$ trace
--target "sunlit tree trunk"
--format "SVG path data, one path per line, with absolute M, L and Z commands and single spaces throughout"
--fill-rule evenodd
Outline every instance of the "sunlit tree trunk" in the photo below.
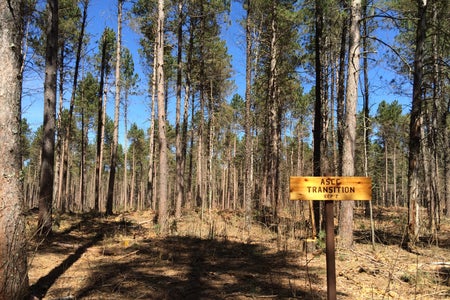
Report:
M 165 89 L 164 66 L 164 21 L 165 17 L 164 6 L 164 0 L 158 0 L 158 15 L 157 50 L 156 54 L 157 66 L 157 85 L 158 107 L 158 128 L 159 150 L 159 189 L 158 222 L 162 233 L 166 233 L 168 226 L 168 198 L 167 200 L 168 178 L 167 151 L 166 128 L 165 99 Z
M 124 155 L 123 186 L 123 208 L 125 212 L 127 211 L 128 199 L 128 136 L 127 138 L 128 132 L 128 103 L 127 96 L 124 103 Z
M 151 82 L 151 99 L 150 108 L 151 112 L 150 116 L 149 143 L 149 164 L 148 171 L 147 194 L 147 200 L 149 205 L 151 205 L 152 209 L 156 211 L 156 198 L 154 194 L 154 189 L 155 191 L 154 184 L 155 186 L 154 177 L 154 161 L 155 147 L 154 143 L 155 139 L 155 106 L 156 82 L 157 74 L 156 69 L 157 63 L 154 59 L 153 66 L 153 70 Z M 154 52 L 156 55 L 157 47 L 157 43 L 155 38 Z
M 81 150 L 80 173 L 80 208 L 82 212 L 84 212 L 86 208 L 86 156 L 86 152 L 88 141 L 88 129 L 85 123 L 84 113 L 83 112 L 84 108 L 82 108 L 81 117 L 81 132 L 82 136 L 81 141 Z
M 119 120 L 120 107 L 121 77 L 121 49 L 122 19 L 122 12 L 123 4 L 124 0 L 118 0 L 117 32 L 116 51 L 115 81 L 115 101 L 114 120 L 113 141 L 111 147 L 111 155 L 110 170 L 108 188 L 106 203 L 106 215 L 111 215 L 113 211 L 114 190 L 117 159 L 118 142 Z
M 450 217 L 450 156 L 449 151 L 445 151 L 444 156 L 444 206 L 445 206 L 444 210 L 444 214 L 448 217 Z M 449 139 L 450 134 L 449 125 L 447 120 L 449 119 L 448 115 L 448 111 L 445 115 L 444 122 L 446 125 L 444 132 L 444 147 L 450 147 L 450 137 Z
M 182 146 L 182 168 L 184 173 L 184 171 L 187 159 L 187 152 L 188 130 L 189 106 L 190 101 L 191 89 L 191 67 L 192 61 L 193 39 L 192 32 L 193 28 L 191 24 L 189 31 L 190 31 L 188 51 L 187 52 L 187 57 L 186 76 L 185 83 L 184 106 L 184 113 L 183 118 L 181 142 Z M 192 197 L 191 187 L 192 175 L 189 171 L 187 175 L 186 186 L 184 190 L 185 200 L 185 204 L 191 205 Z M 192 165 L 192 160 L 190 160 L 190 165 Z
M 279 197 L 278 192 L 279 188 L 278 184 L 279 178 L 279 158 L 280 152 L 279 148 L 280 144 L 279 127 L 279 116 L 278 112 L 279 106 L 278 91 L 277 79 L 278 74 L 277 61 L 279 53 L 277 40 L 278 36 L 276 20 L 276 15 L 275 2 L 273 2 L 273 9 L 271 17 L 270 26 L 270 66 L 268 82 L 268 128 L 267 126 L 269 144 L 265 146 L 270 148 L 268 150 L 269 155 L 267 158 L 267 173 L 268 177 L 267 188 L 267 196 L 270 202 L 275 219 L 277 218 L 279 207 Z
M 97 213 L 99 210 L 100 187 L 101 179 L 101 168 L 102 162 L 101 151 L 103 140 L 102 136 L 103 120 L 103 106 L 104 84 L 106 57 L 106 50 L 107 52 L 106 42 L 104 41 L 102 49 L 102 59 L 101 66 L 100 83 L 98 95 L 98 106 L 97 123 L 98 121 L 97 128 L 97 142 L 96 161 L 95 184 L 94 189 L 95 187 L 94 204 L 94 209 Z
M 420 157 L 421 133 L 422 98 L 423 76 L 424 46 L 426 35 L 426 20 L 427 0 L 417 0 L 418 9 L 414 59 L 413 88 L 413 94 L 411 111 L 410 116 L 409 143 L 409 156 L 408 179 L 408 229 L 406 241 L 406 247 L 411 250 L 414 248 L 419 236 L 419 183 L 420 179 L 419 171 L 421 162 Z
M 253 198 L 252 157 L 253 153 L 252 144 L 252 139 L 251 130 L 252 126 L 251 113 L 252 98 L 251 94 L 252 74 L 252 47 L 251 28 L 252 4 L 252 0 L 247 0 L 246 32 L 246 76 L 245 99 L 245 159 L 244 164 L 245 176 L 244 180 L 245 184 L 244 193 L 245 213 L 246 211 L 245 219 L 246 229 L 250 231 L 251 220 L 253 205 L 252 196 Z
M 345 62 L 347 45 L 348 27 L 348 17 L 344 16 L 342 22 L 342 27 L 340 43 L 339 58 L 338 80 L 337 101 L 337 133 L 338 155 L 338 175 L 342 175 L 342 164 L 343 150 L 344 130 L 345 126 L 344 121 L 345 82 Z M 347 9 L 346 1 L 341 1 L 342 5 L 342 9 Z
M 14 0 L 10 1 L 0 1 L 0 57 L 2 64 L 0 71 L 0 135 L 2 139 L 2 144 L 0 148 L 0 212 L 0 299 L 25 300 L 28 293 L 27 254 L 23 192 L 21 180 L 21 161 L 20 148 L 21 104 L 20 97 L 21 93 L 22 41 L 23 34 L 22 21 L 23 14 L 21 1 Z
M 183 1 L 178 2 L 178 16 L 177 39 L 177 71 L 176 94 L 176 165 L 176 194 L 175 217 L 180 219 L 181 215 L 182 204 L 184 193 L 184 159 L 182 153 L 182 136 L 180 120 L 181 118 L 181 102 L 182 94 L 181 96 L 182 86 L 182 60 L 183 32 L 182 28 L 183 24 Z
M 358 87 L 360 63 L 360 41 L 361 37 L 359 25 L 361 17 L 361 0 L 352 0 L 351 5 L 351 21 L 349 33 L 350 39 L 349 47 L 348 68 L 346 96 L 347 96 L 345 114 L 345 125 L 342 164 L 342 176 L 354 176 L 355 170 L 354 164 L 355 160 L 356 132 L 356 110 L 358 94 Z M 339 219 L 339 227 L 340 243 L 342 247 L 351 247 L 353 243 L 353 211 L 354 201 L 341 201 L 341 207 Z
M 135 195 L 136 175 L 136 168 L 135 151 L 135 147 L 133 144 L 132 149 L 132 163 L 130 185 L 130 209 L 132 209 L 136 208 L 135 203 Z
M 54 183 L 55 181 L 54 194 L 55 207 L 61 212 L 65 212 L 66 206 L 62 203 L 66 202 L 61 198 L 61 189 L 62 181 L 63 165 L 62 160 L 64 156 L 63 141 L 67 134 L 62 134 L 63 107 L 64 83 L 64 75 L 65 71 L 64 68 L 65 46 L 65 42 L 61 41 L 62 45 L 59 48 L 60 51 L 58 67 L 59 78 L 58 93 L 58 116 L 56 122 L 56 142 L 55 157 L 56 155 L 55 164 L 55 168 L 54 170 L 55 174 Z
M 60 196 L 65 202 L 68 196 L 66 181 L 65 179 L 68 177 L 70 171 L 68 167 L 69 143 L 70 145 L 72 126 L 73 114 L 75 103 L 75 97 L 78 85 L 79 70 L 83 48 L 84 36 L 84 32 L 86 27 L 87 17 L 87 11 L 89 3 L 89 0 L 83 0 L 83 9 L 82 22 L 80 30 L 80 35 L 78 36 L 76 58 L 74 69 L 71 97 L 70 99 L 68 119 L 67 121 L 66 134 L 64 138 L 62 149 L 62 165 L 60 171 L 60 182 L 58 192 L 60 193 L 59 198 Z

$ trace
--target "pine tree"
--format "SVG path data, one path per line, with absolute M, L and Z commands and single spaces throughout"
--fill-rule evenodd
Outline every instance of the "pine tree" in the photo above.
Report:
M 23 10 L 22 1 L 0 1 L 0 56 L 2 63 L 0 70 L 0 104 L 2 108 L 0 112 L 0 134 L 2 138 L 2 147 L 0 147 L 0 168 L 1 172 L 0 181 L 0 201 L 1 205 L 0 224 L 0 299 L 20 300 L 25 299 L 28 293 L 27 254 L 23 196 L 21 172 L 20 134 L 21 130 L 21 120 L 20 115 L 21 111 L 20 98 L 21 93 L 22 43 L 23 31 L 22 24 Z
M 56 125 L 56 102 L 57 80 L 57 53 L 58 49 L 57 45 L 58 41 L 58 0 L 47 0 L 47 7 L 46 40 L 45 70 L 44 93 L 44 102 L 43 137 L 41 159 L 39 201 L 39 217 L 38 226 L 40 235 L 47 235 L 51 233 L 52 229 L 52 208 L 53 202 L 54 168 L 55 135 Z

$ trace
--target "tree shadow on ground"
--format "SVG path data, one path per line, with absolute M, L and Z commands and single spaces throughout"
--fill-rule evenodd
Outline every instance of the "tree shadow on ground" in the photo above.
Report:
M 85 253 L 87 249 L 94 245 L 99 241 L 103 239 L 103 233 L 98 233 L 89 241 L 78 248 L 77 248 L 75 252 L 69 256 L 57 266 L 50 271 L 46 276 L 40 278 L 35 284 L 30 287 L 31 294 L 39 298 L 40 299 L 44 297 L 49 289 L 61 275 L 63 275 L 75 262 L 79 260 L 83 253 Z
M 30 288 L 30 294 L 40 299 L 44 297 L 52 286 L 70 267 L 76 263 L 89 248 L 97 244 L 104 239 L 105 235 L 111 234 L 111 228 L 117 228 L 123 222 L 113 222 L 105 220 L 96 219 L 89 215 L 82 215 L 80 221 L 77 221 L 68 228 L 59 232 L 54 232 L 50 235 L 45 237 L 35 236 L 31 248 L 40 253 L 49 253 L 63 255 L 68 255 L 61 263 L 56 266 L 46 275 L 42 277 L 34 284 Z
M 123 261 L 114 258 L 114 249 L 111 249 L 111 259 L 96 268 L 86 282 L 90 283 L 77 292 L 76 299 L 87 298 L 136 299 L 244 299 L 249 297 L 255 299 L 324 299 L 323 292 L 311 289 L 305 290 L 303 283 L 307 280 L 319 285 L 324 284 L 318 276 L 310 273 L 317 274 L 318 270 L 309 270 L 309 276 L 304 268 L 289 262 L 289 253 L 271 253 L 265 246 L 227 241 L 207 240 L 191 237 L 169 237 L 164 239 L 145 240 L 139 244 L 131 246 L 127 251 L 134 258 Z M 122 257 L 127 254 L 117 249 Z

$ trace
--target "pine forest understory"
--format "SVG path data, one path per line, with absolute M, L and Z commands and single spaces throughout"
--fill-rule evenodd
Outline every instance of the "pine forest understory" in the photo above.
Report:
M 0 300 L 19 299 L 30 293 L 37 299 L 326 299 L 325 216 L 331 212 L 336 233 L 336 252 L 338 299 L 442 299 L 450 296 L 450 2 L 443 0 L 308 0 L 113 0 L 100 5 L 98 0 L 0 0 L 1 59 L 3 66 L 0 83 L 0 132 L 6 146 L 0 152 L 1 181 L 0 231 L 0 262 Z M 325 201 L 290 201 L 290 178 L 294 176 L 371 177 L 372 201 L 334 201 L 331 211 L 325 208 Z M 27 255 L 20 250 L 26 243 Z

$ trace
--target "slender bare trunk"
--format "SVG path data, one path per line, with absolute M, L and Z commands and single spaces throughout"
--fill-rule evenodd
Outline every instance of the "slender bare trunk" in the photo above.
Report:
M 414 248 L 419 236 L 419 180 L 420 158 L 421 133 L 422 97 L 423 73 L 424 49 L 424 44 L 426 36 L 426 20 L 427 0 L 417 0 L 418 6 L 418 19 L 416 33 L 416 44 L 414 58 L 413 91 L 412 105 L 410 117 L 409 144 L 408 190 L 408 233 L 405 246 L 411 250 Z
M 65 179 L 68 177 L 70 171 L 68 165 L 69 146 L 71 139 L 72 126 L 73 114 L 75 103 L 75 97 L 77 89 L 78 83 L 79 70 L 83 48 L 84 36 L 85 29 L 87 20 L 87 11 L 89 3 L 89 0 L 83 0 L 83 9 L 82 22 L 80 30 L 80 35 L 78 36 L 76 58 L 74 70 L 74 75 L 73 80 L 71 97 L 69 107 L 68 119 L 66 128 L 66 132 L 63 143 L 62 148 L 62 167 L 60 171 L 60 185 L 58 191 L 60 193 L 59 197 L 61 197 L 63 202 L 68 197 L 66 181 Z
M 120 105 L 121 79 L 121 74 L 120 70 L 121 66 L 121 45 L 122 23 L 122 12 L 123 4 L 124 0 L 118 0 L 118 13 L 117 20 L 118 24 L 117 31 L 116 54 L 115 81 L 115 105 L 114 120 L 113 141 L 111 147 L 111 155 L 110 170 L 108 188 L 106 203 L 106 215 L 111 215 L 113 212 L 113 205 L 114 193 L 115 179 L 117 159 L 118 141 L 119 121 Z
M 182 86 L 182 59 L 183 33 L 182 29 L 183 23 L 183 15 L 182 11 L 183 7 L 183 1 L 178 2 L 178 17 L 177 40 L 177 72 L 176 95 L 176 196 L 175 217 L 180 219 L 181 215 L 182 202 L 184 193 L 184 165 L 182 153 L 182 136 L 180 120 L 181 116 L 181 102 L 182 94 L 181 96 Z
M 244 163 L 245 177 L 244 200 L 245 206 L 245 219 L 246 229 L 250 230 L 253 205 L 252 198 L 253 194 L 252 185 L 253 187 L 252 176 L 252 151 L 253 153 L 252 145 L 251 126 L 252 128 L 251 113 L 251 108 L 252 102 L 251 93 L 252 71 L 252 51 L 251 28 L 252 5 L 252 1 L 248 0 L 247 3 L 246 30 L 246 79 L 245 102 L 245 159 Z
M 342 176 L 354 176 L 355 170 L 354 166 L 355 156 L 356 134 L 356 110 L 358 94 L 358 86 L 360 63 L 360 41 L 361 37 L 359 25 L 361 17 L 361 0 L 352 0 L 351 7 L 351 21 L 349 34 L 350 34 L 348 73 L 347 82 L 347 97 L 345 115 L 345 121 L 346 127 L 344 133 L 342 165 Z M 339 222 L 339 226 L 340 242 L 342 247 L 351 247 L 353 243 L 353 213 L 354 201 L 342 201 Z
M 98 109 L 97 120 L 97 132 L 96 163 L 95 178 L 94 187 L 95 191 L 94 200 L 94 209 L 97 213 L 99 210 L 100 189 L 101 181 L 102 157 L 103 141 L 103 137 L 104 123 L 103 102 L 104 92 L 106 64 L 107 64 L 106 58 L 107 50 L 107 42 L 105 37 L 105 40 L 101 41 L 102 45 L 101 52 L 101 57 L 100 78 L 100 82 L 98 94 L 98 104 L 97 111 Z
M 164 0 L 158 0 L 158 28 L 157 37 L 158 37 L 156 57 L 157 63 L 157 74 L 158 116 L 158 129 L 159 151 L 159 194 L 158 217 L 158 222 L 162 233 L 166 233 L 168 226 L 168 201 L 167 197 L 168 179 L 167 151 L 166 128 L 165 96 L 164 60 L 164 22 L 165 18 L 164 5 Z

